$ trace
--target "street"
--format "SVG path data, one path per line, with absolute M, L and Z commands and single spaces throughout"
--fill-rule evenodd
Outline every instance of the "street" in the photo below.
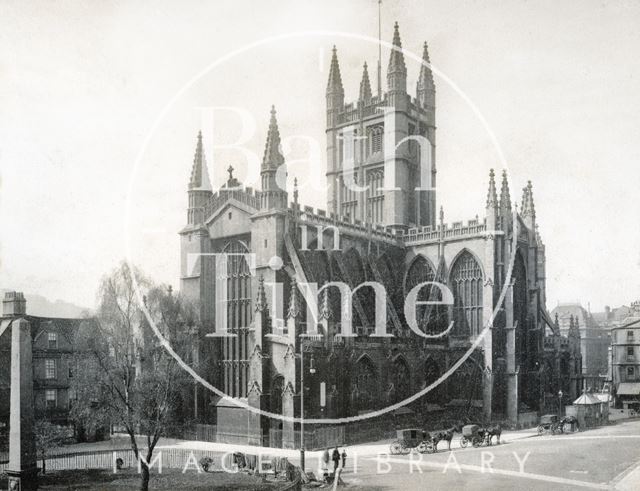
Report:
M 546 435 L 512 440 L 505 436 L 502 444 L 489 447 L 459 449 L 457 445 L 452 445 L 453 452 L 441 451 L 437 454 L 421 455 L 417 454 L 398 456 L 374 455 L 367 452 L 363 455 L 354 447 L 342 477 L 349 488 L 382 490 L 393 489 L 413 490 L 424 489 L 513 489 L 517 487 L 529 490 L 568 489 L 588 488 L 595 489 L 640 489 L 640 452 L 640 421 L 636 420 L 569 435 Z M 457 434 L 454 438 L 455 443 L 460 439 Z

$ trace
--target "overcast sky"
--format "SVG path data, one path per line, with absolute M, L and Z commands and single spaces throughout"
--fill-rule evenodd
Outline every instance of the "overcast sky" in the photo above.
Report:
M 315 140 L 324 155 L 325 92 L 331 45 L 337 46 L 348 101 L 356 98 L 364 60 L 368 61 L 374 86 L 377 46 L 357 36 L 378 37 L 376 0 L 332 1 L 28 2 L 0 1 L 0 215 L 2 224 L 0 286 L 93 306 L 99 278 L 125 256 L 125 236 L 130 238 L 134 260 L 154 279 L 179 286 L 179 231 L 186 221 L 186 192 L 197 132 L 203 125 L 199 106 L 231 106 L 247 110 L 257 126 L 244 147 L 261 156 L 271 104 L 276 104 L 282 136 L 303 135 Z M 447 223 L 483 215 L 489 167 L 502 168 L 498 152 L 473 108 L 477 108 L 494 134 L 508 165 L 513 195 L 519 202 L 522 187 L 532 179 L 539 227 L 547 248 L 548 307 L 578 299 L 595 311 L 640 299 L 640 140 L 639 136 L 640 82 L 640 2 L 584 1 L 386 1 L 382 8 L 382 38 L 391 41 L 393 22 L 398 20 L 404 48 L 419 55 L 423 41 L 429 42 L 432 63 L 459 88 L 464 97 L 441 77 L 436 77 L 438 200 L 444 207 Z M 292 160 L 305 154 L 299 140 L 292 148 L 289 176 L 297 175 L 304 184 L 302 202 L 325 208 L 325 193 L 310 186 L 324 171 L 324 160 L 315 166 Z M 242 180 L 247 179 L 247 164 L 238 152 L 220 151 L 207 156 L 213 181 L 218 183 L 231 163 Z M 239 119 L 221 114 L 214 119 L 207 137 L 223 144 L 239 137 Z M 414 91 L 419 66 L 409 59 L 409 91 Z M 206 71 L 218 59 L 264 39 L 263 44 L 244 50 Z M 137 168 L 133 166 L 146 138 L 149 143 Z M 130 206 L 130 227 L 124 227 L 127 202 Z M 383 70 L 389 53 L 383 52 Z

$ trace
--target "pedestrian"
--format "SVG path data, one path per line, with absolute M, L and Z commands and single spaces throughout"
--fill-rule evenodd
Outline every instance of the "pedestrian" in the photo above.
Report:
M 328 466 L 330 459 L 329 448 L 325 448 L 325 450 L 323 454 L 323 461 L 325 468 L 328 468 Z
M 341 455 L 342 459 L 342 468 L 344 469 L 346 465 L 346 460 L 347 456 L 346 449 L 343 449 L 343 451 Z
M 339 465 L 340 459 L 341 458 L 339 450 L 337 446 L 336 446 L 332 454 L 332 458 L 334 465 L 334 476 Z

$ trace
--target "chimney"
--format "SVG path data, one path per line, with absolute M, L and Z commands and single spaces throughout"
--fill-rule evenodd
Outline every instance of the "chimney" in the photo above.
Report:
M 26 315 L 26 301 L 22 292 L 10 291 L 9 292 L 5 292 L 5 296 L 3 300 L 3 316 L 8 317 Z

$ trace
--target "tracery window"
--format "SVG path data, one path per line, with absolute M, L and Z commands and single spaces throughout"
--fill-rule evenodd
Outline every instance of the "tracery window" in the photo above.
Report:
M 475 258 L 466 250 L 457 259 L 452 269 L 451 276 L 451 284 L 454 297 L 453 317 L 454 323 L 453 331 L 456 335 L 465 336 L 475 336 L 482 330 L 482 301 L 483 276 L 479 265 Z
M 353 171 L 353 173 L 351 174 L 341 176 L 341 194 L 340 198 L 341 208 L 341 215 L 350 217 L 351 218 L 357 218 L 357 206 L 358 192 L 356 187 L 358 184 L 358 175 L 357 171 Z
M 416 307 L 416 318 L 418 326 L 422 332 L 433 334 L 447 328 L 447 314 L 446 305 L 424 305 L 418 304 Z M 428 282 L 432 282 L 436 280 L 435 271 L 427 260 L 423 256 L 418 256 L 411 265 L 407 274 L 405 281 L 405 298 L 411 290 L 421 283 Z M 442 291 L 436 286 L 425 286 L 418 291 L 417 302 L 431 301 L 433 302 L 442 300 Z
M 356 382 L 358 394 L 358 402 L 357 407 L 358 411 L 365 411 L 374 409 L 376 397 L 380 397 L 380 388 L 378 385 L 378 380 L 375 368 L 369 358 L 364 357 L 357 363 L 356 372 Z
M 225 393 L 232 397 L 246 397 L 248 388 L 249 346 L 248 329 L 252 320 L 252 314 L 251 275 L 246 258 L 240 254 L 247 254 L 248 250 L 241 242 L 233 240 L 226 245 L 223 252 L 228 254 L 226 258 L 226 270 L 221 273 L 227 284 L 227 299 L 226 303 L 227 327 L 229 332 L 238 335 L 223 338 L 224 374 L 224 381 Z
M 384 193 L 382 189 L 384 188 L 384 169 L 377 169 L 367 173 L 366 193 L 367 201 L 367 221 L 374 224 L 382 223 L 384 220 Z
M 384 125 L 377 125 L 369 128 L 368 131 L 369 150 L 371 154 L 382 151 L 383 147 Z

